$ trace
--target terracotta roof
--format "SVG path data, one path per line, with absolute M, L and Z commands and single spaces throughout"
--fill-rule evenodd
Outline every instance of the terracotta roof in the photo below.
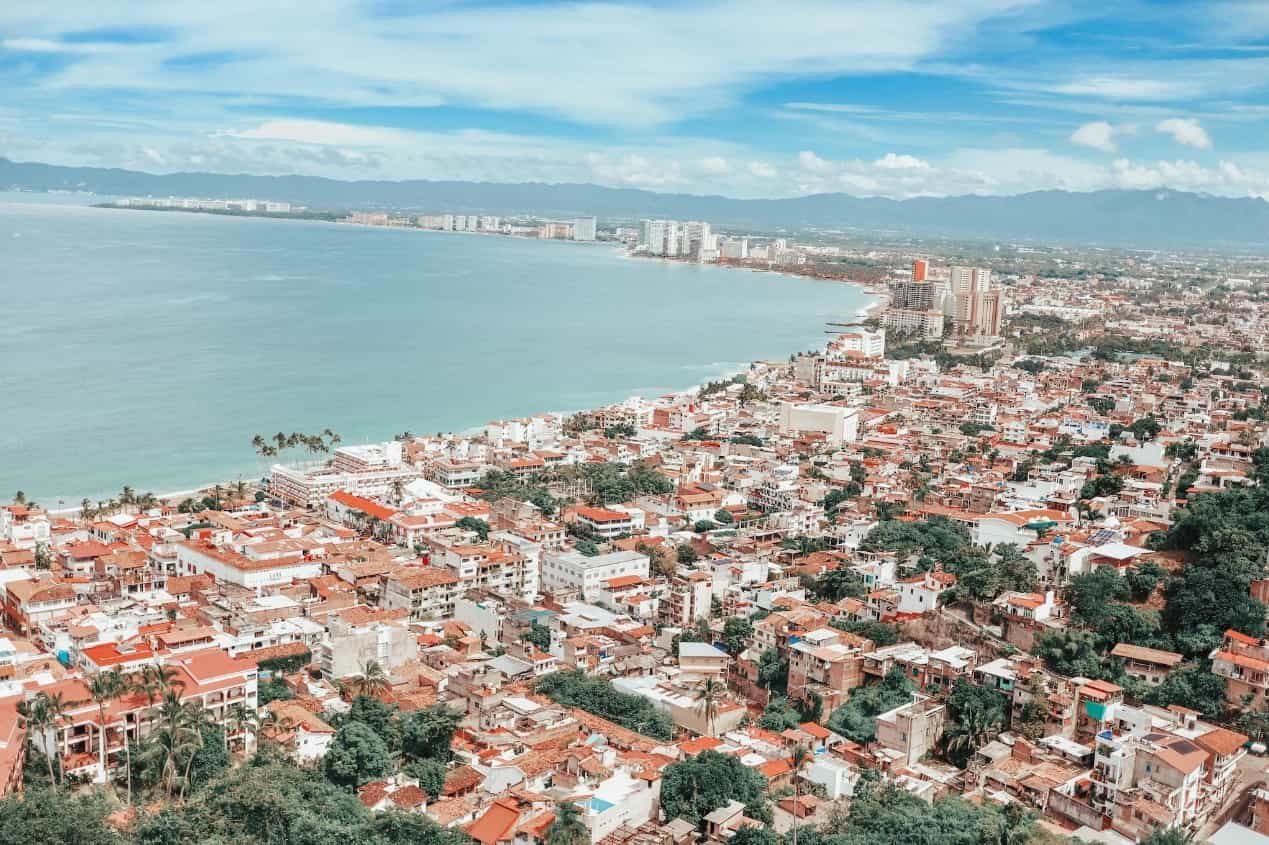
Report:
M 508 799 L 496 799 L 481 816 L 467 826 L 466 831 L 473 839 L 485 845 L 495 845 L 499 842 L 509 838 L 508 835 L 519 821 L 520 813 L 517 803 Z
M 1219 727 L 1196 738 L 1195 743 L 1217 756 L 1227 756 L 1237 751 L 1248 741 L 1249 737 L 1240 733 Z

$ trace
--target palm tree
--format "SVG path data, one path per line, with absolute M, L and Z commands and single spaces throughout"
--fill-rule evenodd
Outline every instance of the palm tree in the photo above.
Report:
M 14 504 L 21 505 L 26 503 L 26 496 L 23 490 L 17 490 L 13 498 Z
M 81 500 L 80 507 L 80 512 L 81 518 L 85 521 L 91 520 L 92 504 L 91 499 L 85 498 Z
M 230 706 L 226 713 L 226 725 L 223 733 L 226 753 L 230 750 L 230 736 L 243 732 L 249 732 L 254 725 L 251 715 L 242 704 L 237 703 Z M 244 733 L 243 746 L 245 752 L 249 744 Z
M 1001 727 L 999 717 L 995 717 L 980 709 L 974 709 L 963 714 L 960 722 L 951 729 L 945 744 L 945 751 L 949 756 L 955 754 L 969 754 L 981 747 L 987 737 Z
M 724 685 L 717 678 L 707 677 L 699 684 L 697 692 L 698 707 L 705 720 L 707 734 L 713 735 L 714 722 L 717 716 L 719 704 L 724 692 Z
M 789 758 L 792 771 L 794 798 L 794 805 L 792 835 L 792 845 L 797 845 L 798 831 L 798 816 L 800 792 L 800 771 L 812 755 L 806 746 L 798 744 L 793 748 Z
M 358 696 L 377 697 L 391 689 L 391 682 L 379 661 L 370 660 L 363 665 L 361 675 L 349 680 L 348 687 Z
M 60 763 L 56 770 L 54 764 L 55 755 L 60 760 L 59 743 L 57 733 L 57 729 L 64 715 L 64 706 L 60 692 L 51 696 L 41 691 L 32 700 L 21 702 L 18 706 L 18 712 L 23 718 L 29 730 L 38 736 L 45 755 L 51 785 L 55 786 L 59 784 L 57 773 L 60 769 Z
M 88 688 L 91 699 L 97 704 L 99 715 L 99 753 L 103 774 L 108 770 L 107 736 L 107 726 L 106 704 L 120 696 L 126 686 L 122 676 L 117 670 L 95 673 L 89 679 Z
M 175 794 L 177 781 L 187 768 L 202 739 L 199 724 L 201 707 L 182 704 L 175 684 L 165 686 L 162 702 L 156 710 L 156 729 L 150 734 L 147 754 L 157 759 L 160 780 L 170 800 Z
M 127 506 L 135 503 L 136 498 L 135 491 L 129 486 L 125 485 L 122 489 L 120 494 L 119 501 L 122 506 Z
M 205 740 L 202 729 L 204 725 L 215 725 L 214 714 L 205 708 L 201 701 L 195 700 L 184 706 L 186 725 L 187 730 L 190 735 L 190 743 L 192 747 L 185 766 L 181 789 L 181 798 L 184 798 L 190 785 L 192 766 L 198 751 L 205 746 Z
M 562 802 L 556 806 L 555 819 L 547 830 L 546 845 L 587 845 L 590 841 L 590 833 L 576 805 L 571 802 Z

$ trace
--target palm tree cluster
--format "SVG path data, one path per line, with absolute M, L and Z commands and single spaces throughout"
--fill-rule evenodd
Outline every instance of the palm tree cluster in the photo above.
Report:
M 306 434 L 298 432 L 287 434 L 279 431 L 270 438 L 259 434 L 252 437 L 251 444 L 261 458 L 274 457 L 289 449 L 303 446 L 310 454 L 327 453 L 342 441 L 342 437 L 329 428 L 325 428 L 322 432 L 315 434 Z
M 119 495 L 106 500 L 99 500 L 95 503 L 87 498 L 82 499 L 80 505 L 81 516 L 86 522 L 100 517 L 104 517 L 131 510 L 138 511 L 145 511 L 157 506 L 159 502 L 158 498 L 151 492 L 137 493 L 132 487 L 125 485 L 121 490 Z
M 148 730 L 136 741 L 123 729 L 124 771 L 128 805 L 133 801 L 133 774 L 139 772 L 147 786 L 161 788 L 169 799 L 187 794 L 196 757 L 207 741 L 202 728 L 215 724 L 214 716 L 199 700 L 181 701 L 182 684 L 173 668 L 147 664 L 136 673 L 126 674 L 117 669 L 97 673 L 87 679 L 89 697 L 97 705 L 99 718 L 94 739 L 102 766 L 108 766 L 108 705 L 113 701 L 136 695 L 144 696 L 148 705 L 136 726 L 148 725 Z M 65 702 L 61 693 L 50 694 L 42 692 L 20 705 L 19 710 L 30 735 L 44 751 L 50 782 L 57 786 L 62 783 L 61 749 L 58 736 L 69 708 L 80 702 Z M 242 705 L 234 705 L 228 713 L 223 741 L 225 752 L 229 752 L 229 737 L 255 728 L 253 717 Z

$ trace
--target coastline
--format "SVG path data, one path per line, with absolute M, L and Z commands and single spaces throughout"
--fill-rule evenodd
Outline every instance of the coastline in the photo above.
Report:
M 194 488 L 153 494 L 159 501 L 170 504 L 174 501 L 199 496 L 218 485 L 228 487 L 237 483 L 238 479 L 216 481 Z M 882 298 L 869 294 L 874 297 L 868 304 L 856 310 L 853 316 L 863 319 L 871 316 L 873 312 L 885 308 Z M 697 393 L 707 382 L 699 382 L 684 389 L 658 393 L 657 396 L 668 396 L 680 399 Z M 486 425 L 497 420 L 489 421 L 464 428 L 457 428 L 443 434 L 450 436 L 482 433 Z M 575 408 L 570 410 L 535 411 L 526 415 L 550 414 L 564 417 L 596 409 L 592 408 Z M 725 371 L 719 375 L 718 379 L 730 379 L 747 372 L 753 364 L 762 363 L 761 359 L 753 359 L 740 369 Z M 47 509 L 50 514 L 61 515 L 78 514 L 81 508 L 77 506 L 63 509 Z M 863 288 L 860 283 L 846 280 L 823 280 L 853 285 Z M 255 489 L 263 481 L 264 477 L 249 482 Z M 820 345 L 825 348 L 831 341 L 831 337 Z M 808 277 L 790 276 L 803 279 Z M 630 396 L 640 395 L 633 392 Z
M 823 288 L 816 294 L 799 295 L 800 290 L 771 288 L 777 300 L 814 302 L 813 307 L 802 309 L 806 318 L 787 324 L 778 344 L 750 344 L 754 338 L 729 343 L 712 350 L 721 353 L 707 359 L 682 356 L 681 352 L 647 362 L 642 375 L 633 369 L 614 371 L 615 379 L 606 386 L 594 385 L 568 398 L 553 389 L 544 389 L 531 396 L 527 390 L 512 407 L 498 407 L 492 415 L 475 407 L 476 414 L 466 416 L 462 403 L 452 407 L 447 425 L 437 425 L 434 429 L 460 435 L 465 431 L 482 431 L 489 421 L 552 413 L 553 397 L 566 400 L 556 406 L 574 409 L 564 414 L 604 407 L 634 396 L 691 396 L 708 382 L 746 372 L 752 362 L 781 360 L 790 353 L 821 347 L 832 339 L 823 332 L 827 321 L 869 316 L 884 304 L 862 283 L 844 279 L 817 279 L 772 268 L 768 272 L 804 280 L 843 282 L 857 287 L 860 300 L 852 300 L 852 294 L 842 294 L 847 301 Z M 215 449 L 229 457 L 229 461 L 203 460 L 193 479 L 180 473 L 180 461 L 135 464 L 141 470 L 152 469 L 155 476 L 168 476 L 169 484 L 146 483 L 145 471 L 136 473 L 142 477 L 110 481 L 111 472 L 77 480 L 73 474 L 61 471 L 56 478 L 42 473 L 34 460 L 28 471 L 16 472 L 11 486 L 35 491 L 35 497 L 56 515 L 74 515 L 80 511 L 79 503 L 84 497 L 95 503 L 118 497 L 118 485 L 129 484 L 140 492 L 158 489 L 164 492 L 152 494 L 168 503 L 200 494 L 218 484 L 231 486 L 241 479 L 254 487 L 268 474 L 268 465 L 262 465 L 245 452 L 243 461 L 236 461 L 232 442 Z M 339 431 L 353 430 L 350 442 L 374 442 L 392 437 L 390 432 L 405 429 L 420 431 L 428 426 L 427 418 L 404 417 L 411 422 L 396 421 L 391 431 L 375 432 L 374 414 L 367 414 L 364 423 L 346 418 L 335 424 Z M 614 247 L 620 257 L 627 251 L 614 241 L 581 242 L 580 245 Z M 711 279 L 717 296 L 726 296 L 727 283 Z M 85 487 L 100 488 L 87 496 L 62 491 L 82 491 Z M 756 268 L 723 264 L 702 266 L 752 270 Z M 299 220 L 303 222 L 330 225 L 326 220 Z M 503 235 L 515 241 L 542 240 Z M 91 206 L 76 202 L 76 206 L 87 209 Z M 46 482 L 55 490 L 42 489 Z M 362 226 L 365 230 L 384 227 Z M 200 476 L 208 482 L 196 481 Z

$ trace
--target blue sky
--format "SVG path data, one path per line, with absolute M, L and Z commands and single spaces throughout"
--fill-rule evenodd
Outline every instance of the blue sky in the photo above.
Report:
M 719 0 L 712 2 L 461 2 L 457 0 L 318 0 L 272 4 L 243 0 L 197 3 L 64 1 L 0 4 L 0 154 L 18 160 L 170 171 L 303 173 L 341 178 L 577 181 L 660 190 L 745 196 L 785 196 L 824 191 L 897 197 L 970 193 L 1006 194 L 1035 189 L 1172 188 L 1238 196 L 1269 196 L 1269 2 L 1040 2 L 1036 0 Z

